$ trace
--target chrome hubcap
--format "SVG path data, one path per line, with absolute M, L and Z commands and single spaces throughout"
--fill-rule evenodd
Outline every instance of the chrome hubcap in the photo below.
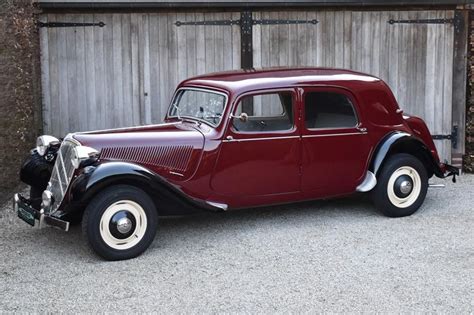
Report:
M 400 185 L 400 189 L 401 193 L 405 194 L 409 194 L 412 188 L 412 183 L 411 185 L 410 181 L 403 181 Z
M 394 192 L 396 196 L 400 198 L 404 198 L 408 196 L 411 192 L 413 188 L 413 180 L 411 176 L 406 174 L 402 174 L 397 178 L 395 179 L 394 186 Z
M 125 234 L 129 232 L 131 230 L 132 226 L 132 222 L 130 219 L 126 218 L 122 218 L 118 220 L 117 225 L 117 229 L 120 233 Z

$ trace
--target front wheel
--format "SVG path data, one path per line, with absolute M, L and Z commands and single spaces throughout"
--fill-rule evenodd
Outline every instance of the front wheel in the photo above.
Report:
M 154 204 L 150 197 L 142 190 L 132 186 L 121 185 L 110 187 L 99 194 L 91 200 L 85 211 L 82 223 L 83 232 L 91 248 L 100 256 L 108 260 L 121 260 L 133 258 L 139 255 L 147 249 L 152 242 L 155 236 L 157 228 L 158 218 L 157 212 Z
M 422 204 L 426 196 L 428 185 L 428 179 L 427 172 L 423 164 L 415 157 L 408 154 L 402 153 L 391 156 L 386 162 L 380 172 L 377 179 L 377 184 L 372 193 L 373 200 L 377 208 L 385 215 L 391 217 L 401 217 L 413 214 Z

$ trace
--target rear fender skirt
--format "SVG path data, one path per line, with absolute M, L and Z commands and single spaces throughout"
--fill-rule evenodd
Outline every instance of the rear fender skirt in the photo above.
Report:
M 382 139 L 378 145 L 374 155 L 370 164 L 369 170 L 377 176 L 382 165 L 386 158 L 389 154 L 392 149 L 398 145 L 403 144 L 409 144 L 414 146 L 421 151 L 425 159 L 424 163 L 429 163 L 432 168 L 435 175 L 439 177 L 443 178 L 443 172 L 440 167 L 439 163 L 436 163 L 431 153 L 427 147 L 422 141 L 408 133 L 404 132 L 397 131 L 389 134 Z
M 175 186 L 159 175 L 140 165 L 127 162 L 116 162 L 108 162 L 94 166 L 86 167 L 83 171 L 74 181 L 71 186 L 70 203 L 72 209 L 84 207 L 76 207 L 79 205 L 85 206 L 94 195 L 100 192 L 100 190 L 115 184 L 136 184 L 146 188 L 147 193 L 152 193 L 151 198 L 158 197 L 166 203 L 159 211 L 165 208 L 181 209 L 184 208 L 188 209 L 187 214 L 192 210 L 206 210 L 221 211 L 222 209 L 214 206 L 202 200 L 190 197 Z M 183 213 L 167 213 L 170 211 L 164 211 L 166 215 L 177 214 Z

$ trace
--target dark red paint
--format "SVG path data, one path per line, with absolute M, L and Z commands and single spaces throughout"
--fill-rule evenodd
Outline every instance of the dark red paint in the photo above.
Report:
M 414 117 L 404 118 L 392 93 L 386 84 L 376 77 L 347 70 L 315 68 L 279 69 L 224 72 L 200 76 L 183 81 L 178 87 L 197 87 L 216 90 L 228 95 L 228 103 L 220 123 L 216 128 L 206 124 L 166 117 L 165 124 L 158 125 L 74 134 L 74 138 L 84 145 L 99 149 L 113 147 L 193 146 L 190 162 L 182 173 L 171 168 L 141 163 L 145 167 L 166 178 L 190 197 L 208 201 L 226 204 L 231 208 L 237 208 L 289 202 L 350 194 L 363 180 L 376 147 L 384 136 L 394 131 L 403 131 L 420 139 L 431 151 L 438 164 L 439 158 L 428 130 L 422 120 Z M 235 109 L 239 98 L 247 93 L 288 90 L 293 94 L 295 125 L 294 129 L 285 132 L 239 133 L 231 130 L 229 116 Z M 356 107 L 359 124 L 355 128 L 307 130 L 304 125 L 304 93 L 311 91 L 328 91 L 338 91 L 347 95 Z M 230 135 L 235 141 L 225 141 Z

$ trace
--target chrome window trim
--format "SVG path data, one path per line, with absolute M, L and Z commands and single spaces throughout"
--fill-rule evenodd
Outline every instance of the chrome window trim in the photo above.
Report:
M 301 137 L 306 138 L 325 137 L 342 136 L 360 135 L 364 135 L 368 133 L 366 132 L 349 132 L 347 133 L 336 133 L 326 134 L 308 135 L 304 135 Z
M 221 118 L 217 124 L 213 124 L 208 121 L 192 116 L 179 115 L 180 118 L 186 118 L 190 119 L 194 121 L 200 121 L 210 126 L 215 128 L 219 126 L 224 120 L 224 115 L 228 105 L 228 96 L 226 93 L 219 91 L 211 89 L 202 88 L 194 87 L 182 87 L 178 89 L 174 92 L 174 93 L 167 112 L 167 117 L 170 118 L 178 118 L 178 116 L 176 115 L 171 115 L 171 111 L 173 107 L 173 105 L 172 105 L 175 100 L 177 94 L 182 90 L 191 90 L 211 93 L 220 95 L 224 96 L 224 105 Z
M 364 135 L 368 133 L 366 132 L 352 132 L 348 133 L 340 133 L 326 134 L 310 135 L 306 135 L 298 136 L 300 135 L 292 136 L 279 136 L 271 137 L 249 138 L 240 138 L 224 139 L 221 141 L 226 142 L 230 142 L 251 141 L 274 140 L 287 139 L 308 138 L 324 137 L 345 136 L 360 135 Z
M 303 120 L 305 129 L 309 131 L 337 130 L 348 129 L 356 128 L 360 126 L 361 122 L 357 108 L 352 99 L 351 100 L 352 95 L 350 96 L 349 96 L 345 93 L 336 92 L 320 91 L 313 91 L 309 90 L 311 91 L 306 91 L 303 93 L 304 111 L 304 117 L 305 119 Z M 348 99 L 350 103 L 356 120 L 356 124 L 353 126 L 336 127 L 332 128 L 331 127 L 313 128 L 308 128 L 306 124 L 306 99 L 305 101 L 306 94 L 313 93 L 319 93 L 330 93 L 343 95 Z
M 229 130 L 231 130 L 233 134 L 241 134 L 245 135 L 260 134 L 269 134 L 277 132 L 288 134 L 294 133 L 297 129 L 297 114 L 293 114 L 292 124 L 290 129 L 277 130 L 261 131 L 246 131 L 236 130 L 233 124 L 233 117 L 234 113 L 238 108 L 243 98 L 250 96 L 256 96 L 272 94 L 288 93 L 291 94 L 292 104 L 292 111 L 296 108 L 297 98 L 297 94 L 294 88 L 274 88 L 270 89 L 250 91 L 242 94 L 237 97 L 233 107 L 234 107 L 229 116 Z M 267 118 L 276 117 L 280 117 L 278 116 L 248 116 L 251 117 Z M 286 115 L 279 115 L 283 117 Z M 287 113 L 286 109 L 284 114 Z
M 244 141 L 242 142 L 248 141 L 252 141 L 271 140 L 292 139 L 296 139 L 301 137 L 299 136 L 277 136 L 273 137 L 269 137 L 253 138 L 249 138 L 231 139 L 225 139 L 221 141 L 226 142 L 239 142 Z

